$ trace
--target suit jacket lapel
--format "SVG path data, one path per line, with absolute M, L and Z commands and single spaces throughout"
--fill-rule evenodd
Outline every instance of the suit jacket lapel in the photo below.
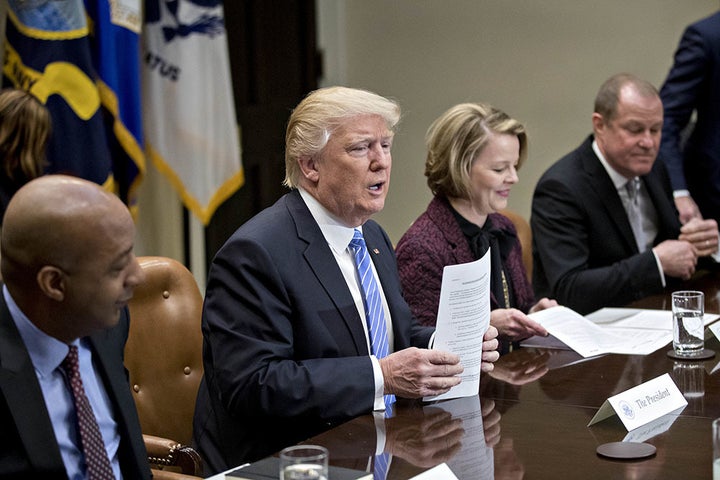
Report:
M 113 413 L 121 440 L 119 457 L 124 476 L 138 478 L 145 477 L 145 472 L 141 473 L 137 470 L 138 466 L 143 465 L 147 458 L 147 453 L 141 440 L 142 435 L 134 401 L 130 392 L 130 388 L 122 361 L 122 353 L 127 336 L 127 313 L 123 311 L 120 325 L 115 328 L 101 332 L 90 337 L 90 343 L 96 370 L 112 404 Z
M 655 241 L 660 241 L 668 239 L 676 239 L 681 226 L 679 220 L 678 215 L 668 193 L 663 186 L 663 181 L 660 172 L 664 167 L 657 163 L 663 161 L 658 159 L 649 174 L 643 177 L 644 182 L 650 198 L 656 210 L 658 219 L 658 237 Z
M 297 230 L 298 237 L 308 243 L 304 255 L 309 265 L 340 313 L 350 333 L 359 356 L 368 354 L 367 342 L 362 324 L 363 319 L 359 317 L 354 301 L 343 276 L 323 235 L 298 192 L 295 190 L 287 195 L 287 203 L 290 214 L 294 219 Z M 354 308 L 344 308 L 350 304 Z
M 396 304 L 399 296 L 393 293 L 400 291 L 399 277 L 396 271 L 397 265 L 392 248 L 381 233 L 380 227 L 376 225 L 371 226 L 369 221 L 363 228 L 363 232 L 370 257 L 377 272 L 388 306 L 391 318 L 398 319 L 400 314 Z M 396 345 L 399 338 L 404 338 L 404 332 L 397 330 L 400 322 L 394 321 L 392 322 L 395 341 Z M 410 339 L 403 339 L 404 345 Z
M 620 233 L 630 252 L 634 253 L 638 253 L 637 245 L 625 209 L 613 183 L 602 164 L 595 154 L 591 147 L 592 137 L 586 143 L 583 158 L 583 166 L 585 171 L 589 177 L 587 184 L 594 193 L 597 198 L 598 202 L 606 212 L 615 227 Z
M 11 412 L 21 440 L 27 453 L 27 461 L 40 471 L 64 470 L 64 465 L 55 438 L 55 434 L 48 414 L 43 395 L 30 358 L 4 300 L 0 294 L 0 388 Z

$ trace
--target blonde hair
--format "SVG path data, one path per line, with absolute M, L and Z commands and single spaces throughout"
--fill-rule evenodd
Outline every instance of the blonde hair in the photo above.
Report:
M 28 92 L 16 89 L 3 89 L 0 93 L 0 158 L 3 163 L 4 173 L 12 180 L 16 182 L 22 182 L 30 180 L 44 174 L 46 149 L 51 130 L 51 120 L 47 108 Z
M 492 134 L 509 134 L 517 137 L 520 145 L 517 169 L 523 164 L 527 156 L 527 139 L 525 127 L 519 122 L 500 110 L 484 103 L 465 103 L 454 106 L 445 112 L 431 124 L 426 135 L 427 156 L 425 166 L 425 173 L 428 185 L 434 195 L 467 199 L 471 198 L 470 173 L 472 164 L 485 147 Z
M 317 155 L 325 146 L 334 130 L 348 118 L 366 115 L 378 115 L 384 119 L 389 130 L 394 131 L 400 119 L 401 114 L 399 105 L 394 101 L 365 90 L 343 87 L 329 87 L 313 91 L 302 100 L 291 114 L 286 131 L 286 147 L 285 156 L 286 174 L 283 184 L 290 188 L 296 188 L 300 179 L 300 169 L 298 163 L 300 157 Z

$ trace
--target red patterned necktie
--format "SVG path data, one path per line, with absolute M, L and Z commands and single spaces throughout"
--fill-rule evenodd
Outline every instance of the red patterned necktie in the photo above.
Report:
M 61 366 L 67 374 L 67 378 L 75 404 L 82 447 L 87 467 L 88 478 L 92 480 L 103 480 L 110 479 L 114 480 L 114 476 L 101 434 L 91 406 L 85 393 L 79 370 L 78 353 L 78 347 L 71 344 L 69 353 L 63 361 Z

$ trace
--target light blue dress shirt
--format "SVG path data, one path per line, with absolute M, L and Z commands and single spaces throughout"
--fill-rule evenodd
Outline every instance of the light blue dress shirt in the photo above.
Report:
M 70 350 L 68 345 L 44 333 L 33 324 L 19 308 L 11 296 L 6 286 L 3 286 L 3 295 L 10 312 L 28 351 L 37 376 L 60 450 L 61 455 L 70 480 L 83 480 L 87 478 L 86 466 L 81 449 L 74 404 L 71 393 L 60 365 Z M 85 391 L 99 425 L 101 433 L 116 479 L 122 479 L 119 463 L 118 454 L 120 438 L 116 423 L 113 419 L 111 402 L 101 382 L 99 382 L 92 363 L 92 353 L 86 340 L 77 340 L 72 343 L 78 346 L 80 371 Z

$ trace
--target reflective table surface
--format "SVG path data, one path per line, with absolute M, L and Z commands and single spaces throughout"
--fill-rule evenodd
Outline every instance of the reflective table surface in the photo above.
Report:
M 407 479 L 445 461 L 459 479 L 555 479 L 562 478 L 605 479 L 635 479 L 712 478 L 711 421 L 720 416 L 720 343 L 708 330 L 705 347 L 717 351 L 716 357 L 703 361 L 676 361 L 665 355 L 671 344 L 649 355 L 607 355 L 586 359 L 568 350 L 521 348 L 501 357 L 492 374 L 482 374 L 480 397 L 427 404 L 417 401 L 399 401 L 391 418 L 385 419 L 386 451 L 393 455 L 387 479 Z M 679 414 L 665 416 L 643 433 L 642 440 L 656 447 L 655 455 L 641 460 L 614 460 L 597 455 L 596 450 L 600 444 L 622 441 L 629 434 L 616 415 L 588 428 L 588 424 L 605 399 L 668 372 L 689 403 Z M 370 471 L 377 439 L 373 415 L 365 415 L 303 442 L 324 445 L 330 450 L 330 464 Z M 720 272 L 703 272 L 688 282 L 687 288 L 702 290 L 706 296 L 706 313 L 720 313 Z M 669 309 L 671 291 L 630 304 L 634 308 Z

